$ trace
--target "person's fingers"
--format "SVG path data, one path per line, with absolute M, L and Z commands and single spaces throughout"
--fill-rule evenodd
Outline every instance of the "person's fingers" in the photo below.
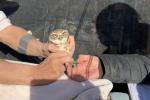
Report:
M 77 81 L 80 82 L 88 80 L 84 77 L 80 75 L 76 75 L 72 77 L 72 79 Z
M 98 79 L 99 77 L 99 71 L 98 64 L 99 66 L 99 61 L 98 57 L 94 56 L 84 55 L 80 55 L 79 59 L 81 59 L 81 60 L 77 65 L 75 68 L 70 68 L 66 69 L 69 71 L 67 71 L 69 76 L 74 80 L 78 81 L 82 81 L 90 79 L 91 80 Z
M 71 64 L 73 62 L 73 58 L 66 53 L 67 52 L 61 51 L 56 52 L 58 53 L 50 53 L 49 56 L 45 59 L 48 63 L 49 62 L 53 61 L 53 63 L 58 63 L 59 62 L 61 64 L 67 64 L 65 63 Z
M 86 75 L 86 78 L 89 79 L 97 79 L 99 74 L 98 64 L 98 60 L 96 56 L 92 56 L 92 59 L 88 61 L 91 63 L 88 63 L 86 70 L 86 74 L 85 72 Z
M 93 80 L 94 79 L 98 79 L 99 77 L 99 70 L 97 69 L 92 69 L 89 71 L 89 75 L 88 79 Z
M 74 36 L 71 36 L 70 34 L 69 39 L 69 44 L 70 48 L 74 49 L 75 47 L 75 43 Z
M 76 73 L 77 75 L 77 68 L 70 68 L 70 73 L 69 74 L 72 78 Z
M 77 62 L 81 63 L 79 62 L 84 62 L 85 60 L 85 62 L 89 61 L 90 57 L 90 55 L 79 55 L 79 57 L 77 61 Z
M 94 55 L 92 61 L 91 66 L 94 66 L 91 68 L 98 68 L 99 64 L 99 58 L 95 56 Z
M 81 71 L 82 70 L 77 68 L 73 70 L 72 69 L 72 73 L 71 78 L 74 80 L 78 81 L 82 81 L 86 80 L 86 75 L 84 71 L 83 70 Z
M 48 43 L 47 45 L 49 45 L 47 47 L 50 53 L 51 52 L 55 52 L 59 51 L 59 47 L 56 45 L 52 43 Z
M 46 43 L 44 43 L 41 48 L 43 57 L 47 57 L 49 55 L 48 44 Z
M 62 73 L 63 72 L 66 70 L 65 67 L 66 66 L 61 66 Z
M 70 78 L 71 77 L 73 68 L 71 67 L 73 66 L 67 66 L 66 64 L 66 68 L 67 74 Z
M 84 56 L 83 58 L 83 60 L 82 62 L 82 57 L 79 63 L 78 61 L 78 66 L 80 66 L 79 69 L 81 70 L 90 70 L 88 71 L 95 69 L 99 70 L 98 69 L 99 61 L 98 57 L 94 56 Z M 85 60 L 84 57 L 86 58 Z M 82 68 L 83 69 L 81 69 L 81 68 Z
M 71 55 L 73 55 L 75 48 L 75 43 L 74 36 L 72 36 L 70 35 L 68 40 L 68 44 L 67 44 L 71 52 Z
M 70 56 L 64 51 L 59 51 L 55 53 L 50 53 L 48 57 L 49 58 L 55 58 L 59 59 L 59 57 Z
M 81 77 L 85 77 L 86 76 L 85 73 L 86 69 L 85 71 L 86 67 L 85 69 L 84 64 L 78 64 L 77 67 L 73 68 L 72 70 L 71 77 L 74 78 L 78 76 L 79 77 L 80 76 Z
M 68 56 L 62 56 L 64 57 L 60 57 L 59 60 L 60 62 L 65 63 L 71 64 L 73 62 L 73 58 L 72 58 Z
M 97 75 L 95 74 L 93 74 L 89 76 L 87 80 L 94 80 L 98 79 Z
M 80 73 L 85 73 L 86 68 L 87 64 L 88 63 L 79 63 L 76 68 L 79 74 Z

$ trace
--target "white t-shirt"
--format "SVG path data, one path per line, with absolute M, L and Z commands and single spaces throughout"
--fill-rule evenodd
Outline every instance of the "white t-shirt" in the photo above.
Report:
M 1 31 L 7 27 L 11 25 L 11 23 L 9 19 L 7 17 L 3 11 L 0 11 L 0 31 Z

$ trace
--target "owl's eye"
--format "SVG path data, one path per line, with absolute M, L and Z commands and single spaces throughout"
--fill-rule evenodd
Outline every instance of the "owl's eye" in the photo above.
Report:
M 51 35 L 51 39 L 56 39 L 58 36 L 56 34 L 52 34 L 54 35 Z
M 62 37 L 67 37 L 67 35 L 65 34 L 63 34 Z

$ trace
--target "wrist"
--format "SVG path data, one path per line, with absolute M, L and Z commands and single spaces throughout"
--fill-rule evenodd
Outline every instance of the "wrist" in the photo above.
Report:
M 35 38 L 36 39 L 31 39 L 33 40 L 29 41 L 28 45 L 27 52 L 26 54 L 29 55 L 41 57 L 44 58 L 42 57 L 47 57 L 48 53 L 47 55 L 48 50 L 46 49 L 44 48 L 46 48 L 44 43 L 43 43 L 37 39 Z
M 37 75 L 34 67 L 32 68 L 30 68 L 30 70 L 28 74 L 28 78 L 26 80 L 27 84 L 30 85 L 38 85 L 32 82 L 37 79 Z
M 29 84 L 34 86 L 35 84 L 35 86 L 40 84 L 42 84 L 37 81 L 40 80 L 41 80 L 39 71 L 37 70 L 37 66 L 35 67 L 33 67 L 30 72 L 30 73 L 29 77 L 30 76 L 29 80 Z
M 31 76 L 30 81 L 30 85 L 35 86 L 46 85 L 54 81 L 47 79 L 49 78 L 45 76 L 45 73 L 43 73 L 39 66 L 34 67 L 31 71 L 30 76 Z
M 40 47 L 41 57 L 47 57 L 49 53 L 48 47 L 48 43 L 42 43 Z

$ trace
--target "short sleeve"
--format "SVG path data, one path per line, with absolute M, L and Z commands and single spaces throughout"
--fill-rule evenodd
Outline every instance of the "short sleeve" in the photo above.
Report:
M 8 19 L 3 11 L 0 11 L 0 31 L 1 31 L 7 27 L 11 25 L 11 23 L 9 19 Z

